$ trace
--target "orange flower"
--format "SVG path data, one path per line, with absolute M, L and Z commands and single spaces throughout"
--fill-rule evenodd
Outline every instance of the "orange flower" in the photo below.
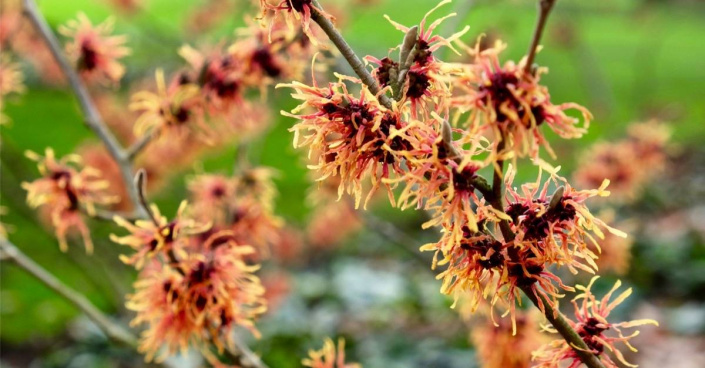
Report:
M 222 46 L 217 46 L 209 51 L 201 52 L 189 46 L 185 45 L 179 49 L 179 53 L 189 64 L 191 68 L 190 73 L 182 73 L 179 79 L 179 84 L 194 84 L 199 85 L 201 89 L 200 93 L 209 114 L 217 115 L 229 113 L 231 107 L 243 102 L 242 95 L 243 91 L 242 80 L 244 75 L 243 62 L 230 53 L 221 51 Z
M 107 195 L 105 190 L 108 186 L 107 182 L 101 179 L 100 172 L 93 168 L 82 166 L 80 157 L 76 155 L 69 155 L 57 161 L 52 148 L 46 148 L 44 157 L 30 151 L 26 151 L 26 156 L 32 160 L 37 162 L 39 171 L 42 177 L 30 183 L 22 183 L 22 187 L 27 191 L 27 202 L 32 208 L 44 207 L 48 212 L 62 251 L 67 251 L 68 247 L 66 235 L 73 227 L 81 233 L 87 253 L 92 253 L 93 245 L 88 228 L 81 213 L 82 208 L 90 215 L 95 214 L 95 205 L 107 205 L 115 202 L 116 198 Z
M 271 13 L 271 18 L 269 27 L 270 31 L 270 43 L 272 39 L 271 32 L 274 27 L 279 14 L 284 14 L 285 21 L 289 28 L 293 29 L 300 25 L 303 32 L 315 46 L 318 42 L 311 29 L 311 13 L 314 9 L 322 14 L 323 16 L 332 20 L 332 16 L 315 7 L 312 0 L 273 0 L 279 2 L 275 5 L 271 4 L 268 0 L 260 0 L 260 5 L 262 9 L 262 20 Z
M 469 30 L 469 26 L 447 38 L 432 34 L 435 29 L 446 19 L 455 15 L 454 13 L 438 19 L 427 26 L 427 18 L 440 7 L 451 2 L 451 0 L 445 0 L 425 14 L 419 26 L 419 33 L 412 52 L 409 56 L 411 63 L 404 75 L 399 75 L 401 67 L 400 63 L 406 64 L 407 60 L 400 60 L 398 64 L 387 57 L 381 60 L 367 56 L 367 60 L 379 66 L 374 73 L 381 86 L 393 86 L 398 83 L 403 84 L 401 91 L 403 97 L 402 104 L 407 100 L 411 101 L 411 117 L 416 119 L 419 108 L 422 112 L 421 116 L 428 118 L 430 111 L 447 114 L 447 108 L 446 99 L 450 97 L 450 91 L 447 84 L 448 76 L 453 72 L 450 64 L 443 63 L 434 54 L 440 47 L 445 46 L 456 52 L 451 43 Z M 410 28 L 395 22 L 385 15 L 386 19 L 397 29 L 406 34 Z M 404 78 L 396 81 L 389 79 L 394 76 Z M 392 69 L 397 69 L 391 74 Z
M 542 339 L 539 329 L 538 314 L 523 310 L 517 313 L 517 327 L 516 334 L 513 334 L 512 325 L 500 320 L 498 326 L 492 320 L 487 318 L 480 323 L 473 325 L 470 336 L 473 344 L 477 350 L 478 358 L 483 368 L 531 368 L 531 357 L 534 350 L 540 347 Z
M 647 324 L 652 324 L 658 326 L 658 322 L 646 319 L 616 323 L 610 323 L 607 319 L 614 308 L 627 298 L 631 293 L 631 287 L 623 292 L 613 302 L 609 300 L 614 292 L 621 286 L 621 282 L 617 281 L 611 291 L 606 294 L 602 300 L 598 300 L 591 291 L 592 286 L 599 277 L 595 275 L 587 286 L 579 285 L 575 287 L 583 292 L 573 299 L 576 321 L 569 320 L 570 325 L 581 337 L 592 353 L 600 357 L 604 365 L 609 368 L 617 368 L 618 366 L 608 355 L 604 353 L 606 349 L 613 353 L 622 364 L 631 367 L 637 367 L 625 361 L 623 354 L 616 348 L 615 343 L 622 342 L 632 351 L 637 351 L 628 341 L 638 335 L 638 331 L 624 337 L 621 329 L 634 327 Z M 562 362 L 570 362 L 569 368 L 574 368 L 580 366 L 581 362 L 573 347 L 568 344 L 565 339 L 560 339 L 543 346 L 533 354 L 532 360 L 536 362 L 535 367 L 542 368 L 562 367 Z M 558 332 L 549 327 L 544 328 L 553 334 Z M 578 306 L 578 300 L 583 302 Z
M 335 343 L 329 338 L 325 338 L 323 347 L 319 350 L 309 350 L 309 357 L 302 360 L 302 365 L 306 367 L 315 368 L 361 368 L 361 365 L 354 363 L 345 363 L 345 341 L 341 337 L 338 341 L 337 352 Z
M 596 186 L 606 179 L 610 180 L 610 190 L 612 194 L 611 198 L 618 201 L 635 199 L 643 178 L 641 174 L 643 170 L 638 162 L 638 157 L 631 146 L 622 142 L 613 143 L 599 142 L 590 147 L 581 157 L 579 166 L 574 175 L 575 182 L 582 186 Z
M 186 135 L 192 132 L 207 133 L 208 129 L 204 122 L 203 110 L 199 102 L 200 90 L 197 85 L 189 83 L 182 84 L 178 80 L 167 87 L 163 70 L 157 69 L 156 76 L 157 93 L 142 91 L 133 94 L 129 109 L 141 113 L 134 126 L 134 134 L 139 137 L 152 131 L 158 134 L 163 134 L 165 130 L 172 130 L 177 132 L 181 135 Z
M 309 157 L 315 152 L 320 152 L 317 163 L 308 167 L 321 173 L 320 181 L 330 177 L 340 176 L 339 197 L 345 192 L 355 196 L 355 207 L 359 206 L 362 196 L 362 181 L 369 175 L 371 179 L 372 188 L 366 197 L 365 205 L 383 182 L 387 189 L 390 201 L 394 203 L 391 185 L 385 182 L 391 175 L 404 173 L 400 162 L 405 152 L 413 147 L 409 140 L 413 138 L 407 134 L 407 124 L 398 112 L 386 110 L 364 86 L 358 99 L 348 92 L 344 81 L 349 80 L 359 84 L 357 79 L 341 76 L 337 83 L 330 83 L 326 89 L 318 87 L 314 80 L 313 87 L 297 82 L 277 86 L 294 88 L 293 97 L 304 102 L 290 113 L 282 112 L 282 114 L 302 120 L 289 130 L 295 132 L 294 147 L 309 146 Z M 314 111 L 310 113 L 298 114 L 310 106 Z
M 136 253 L 130 256 L 121 255 L 120 259 L 127 264 L 134 265 L 137 270 L 141 269 L 148 260 L 159 254 L 171 258 L 175 255 L 181 258 L 185 257 L 188 244 L 188 236 L 203 233 L 209 229 L 210 224 L 200 224 L 191 219 L 187 218 L 184 214 L 187 208 L 187 202 L 183 201 L 180 205 L 175 218 L 171 222 L 161 215 L 156 205 L 151 205 L 150 211 L 153 218 L 149 220 L 138 220 L 132 223 L 118 216 L 114 216 L 114 221 L 120 226 L 128 230 L 129 234 L 121 237 L 114 234 L 109 235 L 113 242 L 131 247 Z
M 512 188 L 512 182 L 515 172 L 511 167 L 505 178 L 507 190 L 508 205 L 505 211 L 512 221 L 511 227 L 517 235 L 515 243 L 521 246 L 523 250 L 546 255 L 550 260 L 559 264 L 563 264 L 562 260 L 577 257 L 582 259 L 594 268 L 595 255 L 587 249 L 587 243 L 599 245 L 591 233 L 601 239 L 605 238 L 602 228 L 620 237 L 626 237 L 626 234 L 609 226 L 604 222 L 591 214 L 585 203 L 586 199 L 609 196 L 610 192 L 606 190 L 610 180 L 605 180 L 597 190 L 576 190 L 563 178 L 556 174 L 557 168 L 550 172 L 550 179 L 540 186 L 541 173 L 535 183 L 522 184 L 520 192 Z M 559 189 L 551 196 L 547 195 L 550 183 Z
M 96 26 L 92 24 L 85 14 L 79 12 L 77 20 L 72 20 L 59 29 L 62 34 L 73 39 L 66 46 L 67 52 L 84 78 L 102 83 L 110 83 L 117 84 L 125 72 L 124 66 L 117 60 L 129 54 L 129 49 L 123 46 L 126 41 L 126 36 L 109 36 L 113 29 L 114 22 L 113 18 L 109 18 L 104 22 Z
M 148 328 L 143 332 L 139 350 L 146 354 L 146 360 L 151 361 L 161 348 L 166 347 L 157 357 L 158 363 L 178 350 L 184 353 L 191 343 L 202 351 L 206 357 L 212 357 L 209 344 L 214 343 L 221 354 L 226 345 L 231 348 L 235 345 L 232 339 L 234 326 L 244 326 L 258 336 L 253 319 L 266 311 L 264 290 L 258 277 L 252 273 L 260 267 L 246 265 L 242 257 L 255 251 L 250 247 L 237 244 L 226 231 L 214 234 L 202 244 L 197 236 L 189 238 L 191 252 L 175 266 L 166 267 L 153 261 L 141 273 L 135 285 L 136 293 L 128 296 L 127 307 L 138 313 L 130 325 L 148 324 Z
M 273 213 L 276 190 L 271 180 L 273 170 L 266 168 L 254 168 L 246 170 L 235 178 L 228 178 L 221 175 L 200 175 L 191 180 L 189 186 L 194 204 L 194 216 L 202 221 L 212 223 L 213 227 L 204 235 L 209 235 L 220 230 L 229 229 L 238 243 L 254 245 L 258 251 L 256 256 L 262 257 L 269 254 L 268 246 L 279 241 L 279 231 L 282 226 L 282 220 Z
M 245 28 L 237 29 L 238 39 L 228 48 L 228 52 L 243 64 L 243 83 L 251 87 L 258 87 L 264 96 L 267 92 L 267 87 L 277 80 L 297 80 L 302 78 L 314 54 L 320 49 L 312 44 L 299 27 L 292 29 L 281 24 L 275 22 L 268 33 L 258 24 L 250 24 Z M 319 63 L 316 68 L 323 71 L 326 67 L 326 63 Z
M 462 112 L 470 112 L 466 125 L 470 130 L 479 132 L 488 131 L 492 132 L 496 141 L 504 141 L 504 151 L 499 154 L 511 152 L 520 157 L 528 155 L 533 158 L 538 157 L 539 147 L 544 146 L 551 156 L 556 157 L 541 131 L 541 125 L 546 125 L 563 139 L 580 138 L 585 133 L 592 116 L 588 110 L 581 106 L 573 103 L 553 104 L 547 88 L 539 84 L 541 74 L 546 72 L 547 68 L 538 68 L 532 75 L 524 72 L 525 58 L 517 64 L 510 61 L 501 66 L 499 60 L 499 53 L 505 49 L 506 45 L 498 41 L 493 48 L 481 51 L 479 40 L 473 49 L 468 49 L 469 53 L 475 57 L 475 62 L 469 71 L 455 80 L 457 87 L 466 93 L 453 98 L 452 105 Z M 582 114 L 583 127 L 578 126 L 580 120 L 566 115 L 565 110 L 576 109 Z

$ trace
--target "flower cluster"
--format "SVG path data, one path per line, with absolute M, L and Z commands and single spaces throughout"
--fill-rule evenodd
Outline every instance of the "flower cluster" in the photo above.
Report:
M 69 155 L 61 159 L 57 159 L 54 152 L 51 148 L 46 148 L 45 157 L 30 151 L 26 151 L 26 156 L 37 163 L 39 172 L 43 176 L 31 182 L 26 182 L 21 185 L 27 192 L 27 202 L 32 208 L 42 207 L 55 230 L 62 251 L 68 251 L 67 234 L 72 229 L 77 230 L 82 236 L 87 253 L 92 253 L 93 245 L 87 225 L 82 210 L 91 215 L 95 214 L 96 205 L 108 205 L 117 199 L 105 193 L 108 183 L 101 179 L 100 172 L 93 168 L 83 166 L 80 157 L 73 155 Z
M 575 290 L 554 273 L 556 268 L 595 273 L 605 232 L 621 238 L 627 235 L 592 215 L 586 204 L 588 199 L 608 196 L 608 180 L 600 180 L 588 190 L 576 189 L 553 168 L 539 157 L 542 150 L 556 158 L 543 131 L 549 129 L 563 139 L 580 138 L 585 132 L 592 117 L 585 107 L 572 103 L 554 103 L 546 86 L 539 83 L 547 68 L 527 66 L 529 56 L 518 62 L 500 63 L 499 55 L 506 46 L 498 40 L 492 48 L 479 40 L 473 49 L 456 40 L 465 30 L 446 38 L 432 34 L 445 17 L 432 22 L 427 21 L 436 7 L 424 17 L 418 28 L 391 23 L 406 34 L 398 58 L 366 56 L 377 86 L 353 77 L 337 75 L 337 80 L 320 87 L 315 79 L 311 86 L 297 81 L 279 86 L 293 89 L 292 97 L 301 103 L 294 111 L 282 113 L 300 121 L 293 127 L 295 147 L 306 147 L 315 161 L 308 167 L 317 172 L 321 181 L 326 180 L 337 184 L 339 199 L 345 193 L 353 195 L 356 209 L 365 197 L 365 205 L 378 188 L 384 187 L 393 206 L 428 210 L 432 217 L 423 227 L 441 227 L 440 241 L 421 246 L 421 250 L 435 252 L 432 268 L 441 266 L 442 292 L 467 299 L 469 308 L 474 311 L 482 304 L 489 308 L 492 319 L 495 308 L 503 307 L 511 317 L 511 331 L 516 333 L 518 310 L 522 292 L 528 294 L 543 313 L 555 310 L 563 292 Z M 541 169 L 537 181 L 513 187 L 515 172 L 512 166 L 504 173 L 504 160 L 528 157 Z M 438 49 L 444 45 L 454 50 L 455 43 L 471 55 L 470 63 L 446 63 L 438 58 Z M 480 173 L 489 169 L 496 174 L 491 187 Z M 279 9 L 293 11 L 297 3 L 286 1 Z M 650 142 L 658 142 L 642 133 L 636 135 Z M 549 173 L 549 180 L 541 180 L 544 171 Z M 379 94 L 370 93 L 381 86 Z M 576 111 L 582 118 L 573 117 Z
M 188 187 L 191 193 L 193 205 L 193 217 L 202 221 L 209 221 L 212 225 L 207 234 L 212 234 L 221 231 L 229 231 L 238 242 L 252 245 L 257 251 L 252 255 L 260 258 L 267 257 L 270 252 L 270 247 L 280 242 L 283 220 L 273 214 L 276 192 L 272 179 L 276 172 L 271 169 L 262 167 L 245 169 L 233 177 L 212 174 L 195 176 L 189 183 Z
M 183 202 L 175 218 L 169 221 L 160 214 L 155 205 L 151 209 L 151 220 L 138 220 L 133 224 L 119 217 L 115 218 L 116 223 L 129 231 L 127 236 L 110 236 L 114 242 L 131 247 L 136 252 L 129 256 L 121 256 L 123 261 L 134 266 L 141 271 L 135 285 L 135 293 L 128 296 L 126 306 L 137 313 L 131 325 L 147 324 L 147 328 L 143 333 L 139 348 L 146 356 L 146 360 L 150 361 L 157 355 L 158 362 L 179 350 L 184 354 L 189 346 L 197 346 L 210 361 L 216 359 L 208 348 L 213 342 L 221 354 L 226 347 L 233 347 L 232 333 L 234 326 L 248 327 L 257 337 L 258 333 L 253 320 L 266 311 L 264 290 L 259 279 L 254 273 L 260 266 L 248 264 L 246 258 L 255 252 L 254 248 L 240 242 L 232 231 L 213 231 L 209 224 L 203 225 L 188 216 L 186 202 Z
M 117 84 L 125 72 L 124 66 L 117 60 L 129 54 L 129 49 L 123 45 L 126 41 L 126 36 L 111 36 L 114 24 L 114 20 L 110 18 L 101 24 L 94 26 L 84 13 L 80 13 L 77 19 L 69 21 L 67 25 L 60 28 L 60 32 L 72 40 L 66 46 L 66 51 L 77 69 L 85 79 L 101 83 Z
M 167 78 L 163 71 L 158 70 L 156 77 L 156 92 L 145 90 L 133 94 L 130 109 L 140 114 L 134 127 L 134 136 L 141 137 L 148 134 L 158 135 L 168 142 L 200 141 L 209 145 L 222 144 L 232 140 L 236 136 L 241 138 L 266 129 L 266 122 L 262 117 L 262 108 L 246 98 L 249 90 L 258 89 L 265 98 L 267 87 L 282 78 L 301 78 L 304 67 L 317 48 L 301 37 L 297 31 L 279 27 L 273 28 L 269 36 L 275 37 L 270 41 L 266 33 L 255 23 L 236 31 L 237 37 L 232 43 L 207 46 L 197 49 L 188 45 L 181 46 L 179 53 L 187 63 L 186 67 Z M 172 142 L 170 146 L 182 146 Z
M 615 291 L 621 286 L 621 282 L 617 281 L 612 289 L 599 301 L 590 290 L 598 278 L 596 275 L 587 286 L 575 286 L 583 292 L 576 296 L 572 302 L 575 308 L 575 315 L 576 321 L 570 321 L 571 326 L 575 329 L 592 353 L 600 357 L 604 365 L 609 368 L 615 368 L 619 366 L 604 352 L 608 351 L 614 354 L 621 363 L 630 367 L 636 367 L 625 360 L 623 354 L 615 347 L 615 343 L 622 342 L 633 351 L 637 351 L 628 341 L 638 335 L 638 331 L 626 336 L 623 333 L 621 329 L 635 327 L 648 324 L 658 325 L 657 321 L 645 319 L 626 322 L 613 323 L 606 320 L 612 311 L 631 294 L 631 287 L 611 301 L 610 299 Z M 538 351 L 534 352 L 532 360 L 537 364 L 533 366 L 540 368 L 552 368 L 563 367 L 562 363 L 568 363 L 570 368 L 578 367 L 581 362 L 574 348 L 561 338 L 543 346 Z M 550 327 L 545 327 L 549 331 L 555 333 Z

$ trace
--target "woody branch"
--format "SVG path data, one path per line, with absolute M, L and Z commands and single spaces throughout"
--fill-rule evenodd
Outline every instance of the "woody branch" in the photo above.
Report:
M 34 26 L 45 42 L 67 79 L 78 101 L 85 120 L 85 124 L 93 131 L 104 144 L 110 155 L 120 168 L 121 175 L 131 201 L 139 214 L 143 215 L 140 210 L 138 194 L 133 185 L 131 185 L 133 173 L 133 167 L 131 162 L 142 149 L 146 146 L 150 139 L 150 135 L 145 136 L 132 146 L 126 149 L 118 141 L 108 128 L 81 78 L 63 53 L 60 43 L 42 14 L 39 10 L 34 0 L 24 0 L 24 13 Z
M 98 309 L 82 294 L 72 289 L 64 284 L 53 275 L 22 252 L 13 244 L 6 240 L 0 240 L 0 250 L 1 258 L 13 263 L 40 281 L 72 304 L 84 313 L 101 329 L 109 339 L 119 344 L 133 348 L 137 348 L 137 338 L 132 333 L 110 319 Z
M 313 2 L 316 9 L 312 9 L 311 19 L 315 21 L 339 50 L 362 81 L 386 108 L 391 108 L 392 104 L 388 97 L 380 92 L 380 87 L 338 30 L 334 26 L 332 22 L 321 13 L 322 8 L 318 1 Z M 590 368 L 604 368 L 599 358 L 592 353 L 578 334 L 569 324 L 563 315 L 549 306 L 547 302 L 543 301 L 545 316 L 561 335 L 575 350 L 584 364 Z M 498 159 L 491 188 L 486 180 L 480 177 L 476 182 L 485 184 L 477 188 L 497 210 L 504 211 L 502 192 L 503 160 Z M 555 0 L 539 0 L 539 17 L 527 59 L 527 71 L 530 71 L 542 33 Z M 506 219 L 499 224 L 506 242 L 512 242 L 514 235 Z M 529 289 L 521 289 L 538 308 L 540 302 Z M 498 151 L 503 150 L 504 140 L 498 144 Z

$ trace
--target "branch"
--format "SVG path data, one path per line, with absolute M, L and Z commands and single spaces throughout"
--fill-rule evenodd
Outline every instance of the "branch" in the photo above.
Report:
M 392 102 L 386 94 L 381 93 L 381 90 L 377 82 L 365 67 L 363 63 L 333 24 L 322 12 L 322 8 L 320 4 L 317 0 L 313 0 L 313 7 L 311 7 L 311 19 L 315 21 L 338 49 L 351 67 L 373 94 L 377 96 L 379 101 L 386 107 L 391 110 L 392 108 Z
M 580 336 L 571 326 L 562 314 L 558 311 L 553 309 L 549 302 L 544 296 L 540 295 L 541 304 L 539 301 L 529 287 L 521 289 L 538 309 L 542 303 L 545 312 L 544 314 L 546 318 L 574 350 L 584 364 L 590 368 L 605 368 L 600 359 L 592 353 L 589 347 L 585 343 Z
M 539 0 L 539 15 L 530 47 L 528 51 L 527 60 L 523 70 L 527 73 L 531 73 L 532 66 L 534 61 L 538 46 L 544 30 L 549 15 L 557 0 Z
M 39 10 L 34 0 L 24 0 L 24 12 L 46 43 L 55 59 L 66 76 L 79 104 L 84 116 L 86 125 L 102 140 L 111 156 L 120 167 L 121 174 L 131 200 L 136 205 L 138 200 L 137 193 L 131 184 L 132 176 L 132 167 L 128 155 L 114 136 L 106 126 L 87 89 L 81 79 L 63 53 L 61 46 L 46 20 Z
M 128 161 L 133 162 L 136 157 L 149 143 L 153 138 L 155 134 L 148 133 L 141 137 L 140 137 L 138 141 L 134 143 L 126 149 L 126 153 L 125 154 Z
M 9 260 L 25 271 L 33 276 L 68 301 L 87 315 L 105 334 L 109 339 L 122 345 L 137 349 L 137 338 L 130 332 L 118 324 L 113 322 L 90 302 L 85 296 L 67 286 L 50 273 L 24 254 L 15 246 L 7 240 L 0 240 L 0 252 L 3 260 Z

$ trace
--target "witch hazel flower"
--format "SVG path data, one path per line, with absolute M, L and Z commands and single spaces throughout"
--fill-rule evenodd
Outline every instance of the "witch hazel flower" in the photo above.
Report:
M 227 51 L 223 51 L 222 45 L 217 45 L 208 50 L 200 51 L 188 45 L 184 45 L 179 50 L 179 54 L 189 63 L 189 70 L 179 75 L 179 84 L 194 84 L 200 86 L 200 93 L 209 114 L 213 115 L 226 114 L 231 111 L 231 107 L 243 103 L 242 95 L 244 88 L 242 81 L 244 75 L 243 62 Z
M 258 336 L 253 320 L 266 311 L 266 302 L 264 298 L 264 290 L 258 277 L 252 273 L 260 266 L 246 264 L 242 258 L 255 251 L 251 247 L 237 244 L 227 231 L 214 234 L 202 243 L 199 237 L 190 237 L 190 253 L 180 260 L 178 268 L 167 266 L 153 259 L 144 268 L 135 284 L 135 293 L 128 296 L 126 306 L 137 313 L 130 325 L 148 325 L 141 337 L 139 350 L 146 354 L 145 360 L 160 362 L 178 351 L 185 354 L 189 346 L 196 346 L 210 362 L 218 362 L 211 350 L 211 344 L 215 344 L 219 353 L 234 346 L 233 329 L 237 326 L 245 327 Z
M 313 0 L 272 0 L 260 0 L 260 4 L 262 11 L 262 18 L 264 21 L 267 17 L 271 17 L 269 26 L 270 32 L 269 40 L 272 41 L 271 30 L 274 28 L 280 14 L 284 17 L 285 22 L 290 29 L 294 29 L 300 25 L 303 33 L 308 37 L 312 44 L 317 45 L 319 43 L 311 28 L 311 15 L 314 10 L 319 13 L 324 17 L 333 20 L 334 18 L 329 14 L 320 9 L 315 6 Z
M 208 140 L 209 127 L 205 123 L 204 111 L 200 102 L 200 88 L 196 85 L 187 80 L 177 80 L 167 86 L 163 69 L 157 69 L 156 74 L 156 86 L 157 92 L 146 91 L 140 91 L 132 95 L 129 109 L 140 114 L 134 125 L 134 134 L 139 137 L 151 132 L 163 136 L 167 130 L 183 135 L 187 135 L 193 132 L 198 133 L 203 139 Z
M 418 28 L 414 33 L 410 33 L 411 29 L 392 20 L 385 15 L 386 19 L 397 29 L 408 35 L 416 35 L 411 51 L 407 53 L 405 49 L 408 45 L 402 45 L 401 60 L 395 61 L 388 57 L 380 59 L 367 55 L 366 60 L 377 66 L 373 74 L 382 87 L 391 86 L 393 92 L 401 94 L 397 99 L 402 103 L 410 101 L 412 118 L 416 118 L 421 110 L 421 116 L 428 118 L 431 111 L 448 113 L 446 99 L 451 96 L 448 84 L 449 77 L 453 72 L 450 64 L 446 64 L 437 58 L 433 53 L 445 45 L 457 53 L 451 42 L 456 40 L 469 30 L 468 26 L 447 38 L 432 33 L 445 19 L 455 16 L 454 12 L 427 25 L 427 18 L 440 7 L 452 1 L 448 0 L 442 2 L 425 14 Z
M 590 198 L 605 197 L 611 194 L 606 189 L 610 181 L 605 179 L 599 189 L 587 190 L 577 190 L 570 185 L 567 180 L 557 175 L 558 168 L 554 169 L 544 163 L 535 182 L 523 184 L 519 190 L 512 187 L 515 170 L 510 167 L 505 178 L 508 203 L 505 212 L 512 219 L 511 226 L 516 235 L 514 245 L 520 248 L 520 255 L 528 254 L 532 255 L 539 254 L 546 257 L 550 262 L 559 265 L 566 265 L 572 272 L 576 273 L 576 267 L 589 272 L 593 272 L 598 268 L 594 261 L 598 256 L 592 252 L 592 248 L 600 249 L 598 241 L 605 238 L 603 229 L 619 237 L 626 237 L 625 233 L 609 226 L 603 221 L 591 214 L 585 203 Z M 550 178 L 542 184 L 541 173 L 544 169 L 549 171 Z M 547 194 L 551 185 L 557 188 L 552 195 Z M 579 258 L 583 263 L 575 262 Z
M 110 238 L 115 243 L 128 246 L 136 252 L 129 256 L 121 254 L 120 258 L 124 263 L 132 265 L 139 270 L 151 259 L 158 255 L 162 255 L 168 258 L 174 255 L 184 257 L 186 256 L 185 250 L 187 237 L 207 231 L 211 225 L 198 223 L 185 215 L 187 208 L 187 201 L 182 201 L 175 217 L 170 221 L 162 215 L 156 205 L 150 205 L 150 219 L 138 220 L 132 223 L 119 216 L 113 218 L 115 223 L 129 231 L 129 235 L 119 236 L 111 233 Z
M 506 48 L 506 44 L 499 41 L 491 48 L 480 51 L 480 42 L 473 48 L 467 50 L 475 59 L 470 71 L 454 80 L 455 87 L 465 92 L 453 98 L 452 106 L 462 112 L 469 112 L 469 117 L 464 125 L 469 129 L 481 132 L 486 131 L 492 133 L 496 141 L 504 141 L 504 151 L 497 154 L 513 153 L 517 157 L 537 158 L 541 146 L 553 157 L 556 157 L 541 130 L 541 126 L 547 126 L 562 138 L 567 139 L 579 138 L 585 133 L 592 116 L 587 109 L 574 103 L 553 104 L 547 87 L 539 84 L 541 75 L 547 72 L 547 68 L 538 68 L 530 73 L 525 72 L 526 57 L 517 64 L 510 60 L 501 66 L 498 55 Z M 583 119 L 573 118 L 565 113 L 571 109 L 580 112 Z
M 277 87 L 289 87 L 294 89 L 293 97 L 304 102 L 290 113 L 282 112 L 285 116 L 295 117 L 301 121 L 289 130 L 295 132 L 294 147 L 309 146 L 309 157 L 315 152 L 319 153 L 318 163 L 308 166 L 321 174 L 319 180 L 336 176 L 340 176 L 339 197 L 345 192 L 355 197 L 355 204 L 358 208 L 363 194 L 363 181 L 369 176 L 372 186 L 365 200 L 365 205 L 377 189 L 382 185 L 386 187 L 391 202 L 394 203 L 392 187 L 385 179 L 404 173 L 401 161 L 405 152 L 413 148 L 412 137 L 408 135 L 407 124 L 399 112 L 384 108 L 367 88 L 363 87 L 358 98 L 348 91 L 344 81 L 361 82 L 351 77 L 339 76 L 340 80 L 325 87 L 318 87 L 314 79 L 313 87 L 301 83 L 281 84 Z
M 58 160 L 52 148 L 46 148 L 44 157 L 31 151 L 26 151 L 26 156 L 37 163 L 39 171 L 42 177 L 31 182 L 22 183 L 22 187 L 27 191 L 27 201 L 30 207 L 36 208 L 41 207 L 46 210 L 59 242 L 60 249 L 64 252 L 68 250 L 68 244 L 67 237 L 70 231 L 75 229 L 81 234 L 87 253 L 92 253 L 93 245 L 82 211 L 90 215 L 94 215 L 96 211 L 96 205 L 110 205 L 118 200 L 107 193 L 108 183 L 102 179 L 99 171 L 90 167 L 83 167 L 81 158 L 76 155 L 70 155 Z
M 615 368 L 619 367 L 606 352 L 608 351 L 614 355 L 620 363 L 629 367 L 638 367 L 627 362 L 620 350 L 616 347 L 616 343 L 623 343 L 632 351 L 637 351 L 628 341 L 639 335 L 639 330 L 625 336 L 622 329 L 635 327 L 650 324 L 658 326 L 658 321 L 647 319 L 613 323 L 608 320 L 611 312 L 627 298 L 631 295 L 632 289 L 630 288 L 618 295 L 614 300 L 610 301 L 611 297 L 621 285 L 619 279 L 611 290 L 600 300 L 592 293 L 591 288 L 599 277 L 595 275 L 587 286 L 579 285 L 575 287 L 582 292 L 575 297 L 572 302 L 575 309 L 575 321 L 567 320 L 572 328 L 579 334 L 591 353 L 599 357 L 604 365 L 609 368 Z M 576 352 L 577 347 L 569 345 L 565 339 L 560 339 L 543 346 L 532 354 L 532 359 L 535 363 L 534 367 L 541 368 L 553 368 L 564 367 L 575 368 L 583 364 Z M 552 333 L 558 332 L 546 325 L 545 330 Z
M 85 14 L 79 13 L 77 19 L 69 21 L 66 26 L 59 27 L 59 31 L 64 35 L 72 39 L 66 46 L 67 52 L 77 69 L 85 79 L 105 84 L 117 84 L 126 71 L 119 59 L 129 54 L 130 50 L 124 46 L 127 36 L 111 36 L 114 24 L 114 18 L 109 18 L 104 22 L 95 26 L 90 21 Z

